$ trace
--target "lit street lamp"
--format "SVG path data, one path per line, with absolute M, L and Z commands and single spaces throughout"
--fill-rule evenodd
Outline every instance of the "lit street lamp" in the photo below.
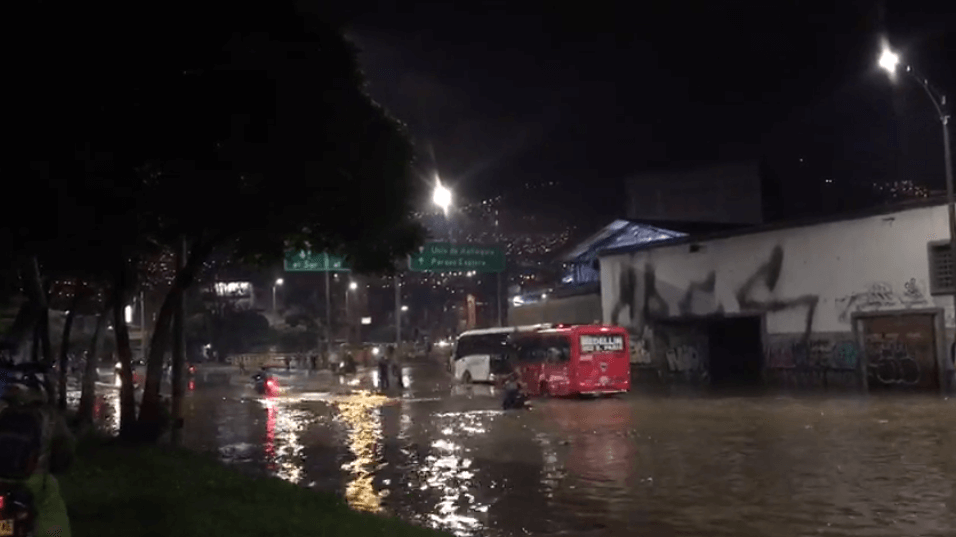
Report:
M 906 64 L 903 71 L 910 75 L 922 86 L 936 110 L 943 132 L 943 143 L 950 235 L 950 259 L 956 262 L 956 202 L 954 198 L 953 169 L 948 124 L 950 116 L 947 104 L 946 96 L 933 89 L 927 79 L 917 73 L 910 65 Z M 896 70 L 901 62 L 900 56 L 885 46 L 878 61 L 880 67 L 887 71 L 891 76 L 895 76 Z M 954 311 L 956 311 L 956 288 L 953 292 L 954 304 Z
M 351 342 L 352 323 L 352 318 L 350 312 L 350 292 L 354 291 L 358 288 L 358 284 L 354 281 L 351 281 L 349 284 L 345 294 L 346 323 L 348 331 L 348 335 L 347 339 Z
M 447 217 L 448 211 L 452 204 L 452 192 L 441 183 L 440 179 L 436 176 L 436 184 L 433 193 L 433 202 L 442 209 Z
M 274 283 L 272 287 L 273 309 L 273 313 L 275 313 L 277 309 L 276 306 L 276 291 L 277 287 L 283 285 L 284 282 L 282 278 L 278 278 Z
M 402 305 L 401 308 L 401 310 L 403 313 L 408 311 L 408 309 L 409 309 L 407 305 Z

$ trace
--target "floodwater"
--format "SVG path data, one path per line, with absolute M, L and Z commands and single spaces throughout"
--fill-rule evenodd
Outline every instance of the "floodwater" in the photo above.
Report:
M 867 398 L 783 397 L 644 397 L 633 395 L 610 399 L 536 401 L 531 411 L 499 411 L 500 398 L 491 387 L 453 388 L 437 368 L 406 367 L 407 390 L 382 396 L 364 390 L 374 378 L 357 378 L 348 383 L 327 377 L 288 379 L 285 394 L 261 399 L 245 385 L 196 381 L 186 403 L 186 443 L 194 449 L 214 451 L 225 461 L 311 487 L 341 494 L 354 508 L 385 513 L 460 535 L 502 536 L 521 535 L 758 537 L 773 536 L 956 536 L 956 409 L 952 400 L 930 397 Z

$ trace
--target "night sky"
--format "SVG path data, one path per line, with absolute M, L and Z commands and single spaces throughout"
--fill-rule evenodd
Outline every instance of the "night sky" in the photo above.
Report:
M 352 7 L 349 35 L 360 47 L 372 95 L 408 125 L 423 153 L 422 172 L 435 168 L 459 192 L 481 199 L 530 182 L 555 181 L 562 185 L 557 196 L 541 194 L 543 205 L 580 206 L 584 210 L 623 214 L 621 179 L 655 168 L 683 168 L 716 160 L 764 159 L 784 181 L 818 183 L 828 179 L 839 185 L 905 179 L 942 184 L 941 140 L 931 107 L 916 84 L 903 81 L 893 84 L 874 64 L 884 35 L 938 85 L 956 94 L 956 21 L 943 3 L 883 2 L 779 2 L 544 3 L 540 2 L 382 2 L 373 7 Z

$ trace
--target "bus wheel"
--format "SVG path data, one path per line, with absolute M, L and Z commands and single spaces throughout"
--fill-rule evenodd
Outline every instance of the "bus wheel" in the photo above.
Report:
M 550 397 L 550 394 L 551 395 L 549 391 L 547 382 L 542 382 L 540 385 L 539 390 L 539 394 L 543 397 Z
M 465 384 L 471 384 L 472 382 L 472 377 L 469 371 L 466 370 L 463 375 L 462 378 L 462 382 Z

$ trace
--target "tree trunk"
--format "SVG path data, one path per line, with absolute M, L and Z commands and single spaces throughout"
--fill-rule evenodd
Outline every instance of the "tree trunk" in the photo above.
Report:
M 67 390 L 67 378 L 69 366 L 68 362 L 69 350 L 69 340 L 73 323 L 76 313 L 76 309 L 79 305 L 81 293 L 78 287 L 74 292 L 69 309 L 64 324 L 61 342 L 59 361 L 58 390 L 58 405 L 60 409 L 65 411 L 67 406 L 66 392 Z
M 42 311 L 41 311 L 33 328 L 33 340 L 31 350 L 31 360 L 36 363 L 40 361 L 41 336 L 40 321 L 42 318 Z
M 172 335 L 173 339 L 172 374 L 172 427 L 171 436 L 172 444 L 177 446 L 182 443 L 182 425 L 183 373 L 186 352 L 185 345 L 185 313 L 186 299 L 185 290 L 179 294 L 174 314 Z M 181 271 L 184 267 L 186 254 L 185 240 L 177 258 L 177 269 Z
M 6 334 L 2 337 L 4 344 L 9 351 L 10 355 L 15 361 L 19 361 L 19 358 L 24 350 L 30 348 L 25 345 L 29 342 L 28 338 L 35 334 L 35 328 L 39 320 L 41 311 L 35 301 L 28 299 L 21 304 L 13 324 Z
M 125 265 L 115 277 L 114 286 L 114 299 L 112 304 L 116 349 L 121 367 L 120 374 L 121 378 L 120 401 L 120 436 L 125 439 L 131 439 L 135 436 L 136 424 L 136 413 L 132 366 L 132 354 L 129 337 L 128 327 L 125 320 L 126 286 L 127 279 Z
M 111 305 L 107 304 L 105 308 L 98 314 L 96 323 L 92 337 L 83 374 L 81 395 L 80 399 L 78 412 L 79 422 L 86 425 L 92 424 L 94 417 L 95 389 L 95 382 L 97 378 L 97 349 L 102 329 Z
M 140 408 L 139 423 L 143 431 L 161 427 L 162 404 L 160 393 L 164 357 L 169 345 L 174 311 L 182 295 L 192 283 L 197 272 L 212 250 L 214 243 L 198 244 L 181 270 L 178 270 L 172 285 L 163 302 L 156 320 L 150 345 L 147 367 L 147 375 Z

